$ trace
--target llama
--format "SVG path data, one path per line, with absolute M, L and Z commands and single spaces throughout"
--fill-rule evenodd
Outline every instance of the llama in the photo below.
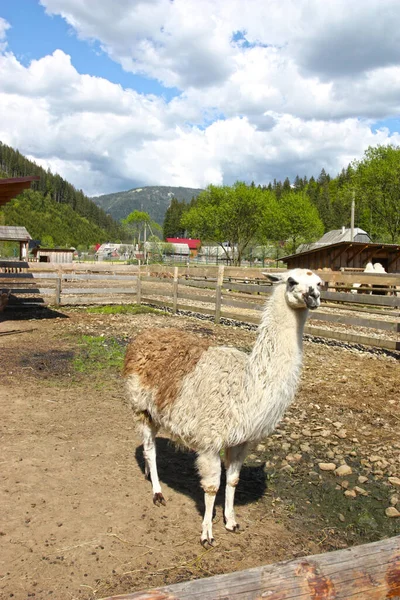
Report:
M 236 521 L 234 509 L 234 496 L 241 468 L 250 444 L 260 441 L 272 432 L 293 400 L 299 379 L 302 360 L 302 336 L 309 309 L 316 309 L 320 304 L 320 286 L 323 282 L 316 274 L 304 269 L 295 269 L 283 274 L 265 274 L 272 282 L 279 282 L 264 309 L 255 344 L 250 355 L 231 347 L 214 347 L 207 340 L 172 328 L 148 330 L 138 336 L 128 347 L 124 367 L 129 402 L 140 424 L 143 439 L 145 471 L 152 481 L 153 501 L 156 505 L 165 504 L 157 472 L 155 436 L 159 428 L 165 430 L 172 438 L 197 452 L 197 466 L 205 496 L 205 509 L 200 543 L 214 545 L 212 521 L 215 498 L 220 485 L 221 468 L 220 451 L 224 449 L 224 459 L 226 470 L 226 485 L 224 517 L 226 530 L 235 531 L 240 527 Z

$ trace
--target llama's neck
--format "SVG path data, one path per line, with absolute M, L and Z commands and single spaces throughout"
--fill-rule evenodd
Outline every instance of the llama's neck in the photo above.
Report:
M 292 309 L 285 300 L 285 285 L 278 285 L 264 311 L 259 329 L 259 334 L 248 362 L 245 376 L 243 406 L 248 433 L 256 439 L 262 438 L 273 430 L 294 397 L 299 379 L 302 359 L 302 340 L 305 322 L 308 314 L 308 309 Z

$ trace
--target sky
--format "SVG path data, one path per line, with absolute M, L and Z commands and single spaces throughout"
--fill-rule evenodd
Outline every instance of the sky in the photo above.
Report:
M 149 185 L 204 187 L 209 184 L 231 184 L 237 180 L 266 184 L 275 179 L 318 176 L 322 167 L 334 177 L 353 160 L 361 158 L 367 147 L 379 144 L 400 144 L 400 11 L 396 0 L 95 0 L 0 0 L 0 140 L 60 175 L 91 196 Z

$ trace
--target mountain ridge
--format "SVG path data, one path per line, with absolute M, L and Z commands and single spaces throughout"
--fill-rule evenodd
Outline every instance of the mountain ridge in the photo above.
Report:
M 153 220 L 162 225 L 165 217 L 165 213 L 173 197 L 180 201 L 184 200 L 189 203 L 193 197 L 196 197 L 204 190 L 199 188 L 190 188 L 182 186 L 143 186 L 124 191 L 92 197 L 91 200 L 94 202 L 114 219 L 119 220 L 124 218 L 134 210 L 139 210 L 147 212 Z

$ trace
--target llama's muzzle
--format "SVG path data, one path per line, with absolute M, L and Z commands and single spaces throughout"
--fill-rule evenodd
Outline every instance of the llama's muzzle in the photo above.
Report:
M 314 289 L 315 288 L 310 287 L 308 292 L 304 294 L 303 295 L 307 308 L 313 310 L 317 309 L 320 305 L 320 295 L 319 291 Z

